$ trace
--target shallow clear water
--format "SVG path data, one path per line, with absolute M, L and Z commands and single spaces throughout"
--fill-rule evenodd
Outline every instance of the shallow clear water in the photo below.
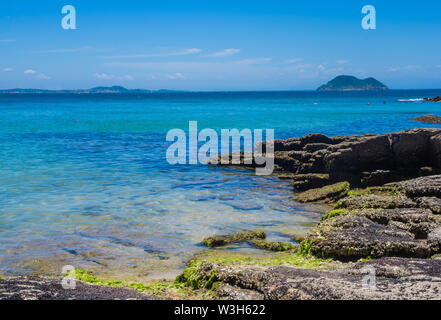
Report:
M 430 113 L 441 115 L 441 104 L 401 102 L 396 100 L 439 95 L 441 91 L 393 91 L 379 94 L 349 93 L 341 95 L 306 92 L 208 93 L 179 93 L 144 96 L 41 96 L 0 96 L 0 273 L 20 273 L 34 271 L 59 272 L 64 264 L 101 271 L 111 276 L 146 278 L 174 275 L 189 257 L 203 248 L 198 244 L 205 236 L 249 229 L 264 229 L 271 239 L 289 239 L 289 234 L 304 232 L 321 217 L 322 208 L 301 205 L 291 201 L 293 189 L 288 182 L 271 177 L 258 177 L 249 171 L 200 165 L 196 166 L 170 166 L 164 158 L 169 143 L 164 139 L 168 130 L 174 128 L 187 129 L 189 120 L 197 120 L 199 129 L 260 128 L 275 129 L 275 138 L 286 138 L 317 132 L 333 135 L 389 132 L 417 127 L 441 127 L 406 120 L 412 117 Z

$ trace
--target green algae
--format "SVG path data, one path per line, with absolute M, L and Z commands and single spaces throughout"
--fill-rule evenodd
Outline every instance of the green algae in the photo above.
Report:
M 237 232 L 230 235 L 225 235 L 213 236 L 203 239 L 202 244 L 203 244 L 209 247 L 216 247 L 223 246 L 234 243 L 239 242 L 248 241 L 256 239 L 265 239 L 266 235 L 264 231 L 260 230 L 255 231 L 247 232 Z
M 341 215 L 345 213 L 346 211 L 346 209 L 335 209 L 333 210 L 328 211 L 321 217 L 321 221 L 324 221 Z
M 345 197 L 350 190 L 350 184 L 347 182 L 340 182 L 334 184 L 325 186 L 320 188 L 312 189 L 299 193 L 294 196 L 294 200 L 301 202 L 313 202 L 325 200 L 331 200 L 337 198 Z
M 138 292 L 149 295 L 164 297 L 171 297 L 175 296 L 184 297 L 194 294 L 187 288 L 178 282 L 171 280 L 158 280 L 146 282 L 145 283 L 115 279 L 103 279 L 98 277 L 83 269 L 75 269 L 74 271 L 70 272 L 65 275 L 88 284 L 115 287 L 125 287 L 133 289 Z
M 288 242 L 280 242 L 270 241 L 259 239 L 255 239 L 257 240 L 251 240 L 250 243 L 255 247 L 260 249 L 279 252 L 284 251 L 293 251 L 298 249 L 295 245 Z

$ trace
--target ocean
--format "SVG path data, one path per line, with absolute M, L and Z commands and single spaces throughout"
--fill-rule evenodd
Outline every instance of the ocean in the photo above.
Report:
M 60 274 L 63 264 L 95 271 L 109 277 L 145 279 L 173 277 L 183 269 L 186 261 L 193 255 L 205 249 L 199 243 L 206 236 L 237 231 L 261 229 L 267 232 L 269 239 L 289 241 L 293 233 L 304 233 L 319 220 L 324 211 L 322 207 L 292 202 L 293 189 L 289 182 L 272 177 L 258 176 L 248 170 L 200 165 L 170 165 L 166 160 L 166 150 L 171 143 L 165 139 L 168 130 L 175 128 L 187 130 L 189 121 L 198 121 L 198 129 L 274 129 L 275 138 L 284 139 L 314 133 L 337 135 L 392 132 L 419 127 L 441 127 L 408 120 L 413 117 L 428 114 L 441 115 L 441 104 L 424 102 L 412 99 L 441 95 L 441 90 L 392 90 L 385 92 L 318 93 L 310 91 L 288 92 L 230 92 L 133 94 L 83 95 L 0 95 L 0 274 L 11 275 L 30 273 Z M 244 244 L 227 249 L 258 252 Z

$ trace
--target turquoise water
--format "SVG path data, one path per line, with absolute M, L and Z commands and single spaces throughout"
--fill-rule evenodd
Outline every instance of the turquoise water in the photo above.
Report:
M 402 102 L 397 100 L 440 95 L 439 91 L 393 91 L 375 94 L 358 93 L 332 94 L 309 92 L 200 93 L 181 93 L 135 96 L 110 96 L 34 95 L 0 96 L 0 274 L 16 274 L 30 272 L 60 272 L 62 265 L 69 264 L 82 268 L 95 269 L 112 276 L 150 278 L 175 275 L 192 255 L 203 249 L 198 243 L 206 236 L 242 230 L 264 229 L 273 240 L 288 240 L 292 233 L 305 232 L 319 219 L 323 208 L 300 205 L 291 200 L 293 190 L 289 183 L 272 177 L 258 177 L 249 171 L 200 165 L 171 166 L 166 162 L 165 153 L 169 143 L 164 139 L 167 131 L 174 128 L 186 129 L 190 120 L 198 120 L 198 128 L 228 129 L 235 128 L 251 128 L 274 129 L 276 138 L 287 138 L 317 132 L 333 135 L 389 132 L 419 127 L 441 127 L 407 120 L 412 117 L 430 113 L 441 115 L 441 103 Z M 233 250 L 248 250 L 245 246 Z

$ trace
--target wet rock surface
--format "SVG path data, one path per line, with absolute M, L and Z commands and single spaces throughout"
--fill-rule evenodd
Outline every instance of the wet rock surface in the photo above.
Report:
M 76 281 L 75 289 L 64 289 L 61 284 L 61 279 L 55 278 L 50 278 L 31 276 L 23 276 L 15 278 L 4 278 L 0 279 L 0 300 L 153 300 L 154 298 L 136 292 L 131 289 L 93 285 L 86 284 L 80 281 Z

